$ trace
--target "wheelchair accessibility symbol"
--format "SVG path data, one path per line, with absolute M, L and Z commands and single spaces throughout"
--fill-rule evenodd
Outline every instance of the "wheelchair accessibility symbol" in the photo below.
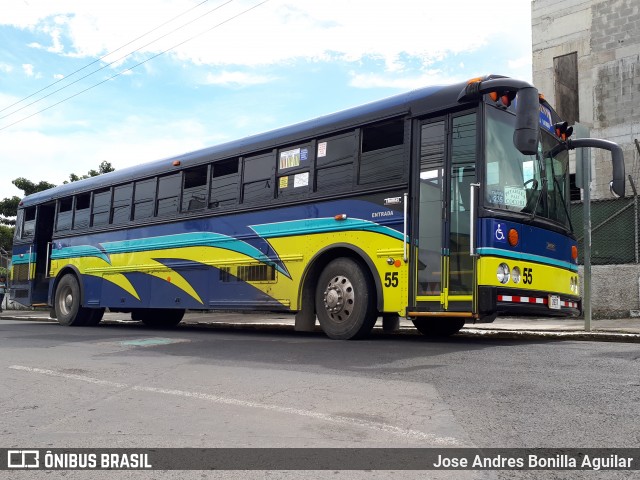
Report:
M 505 228 L 503 224 L 499 223 L 498 223 L 495 230 L 495 239 L 498 241 L 504 242 L 505 240 L 504 230 L 503 229 Z

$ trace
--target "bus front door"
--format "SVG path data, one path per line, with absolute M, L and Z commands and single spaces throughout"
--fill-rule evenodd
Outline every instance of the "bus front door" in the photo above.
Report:
M 31 248 L 33 253 L 32 258 L 35 264 L 33 269 L 30 269 L 29 296 L 29 303 L 33 306 L 47 306 L 49 285 L 49 274 L 51 250 L 51 244 L 54 226 L 55 208 L 55 203 L 45 204 L 37 206 L 34 242 Z
M 418 226 L 413 231 L 414 254 L 412 254 L 414 278 L 413 300 L 408 312 L 411 317 L 441 317 L 472 318 L 474 311 L 474 295 L 475 289 L 474 260 L 470 253 L 470 185 L 476 181 L 476 170 L 477 133 L 475 113 L 462 113 L 419 123 L 419 174 L 414 201 L 413 224 Z

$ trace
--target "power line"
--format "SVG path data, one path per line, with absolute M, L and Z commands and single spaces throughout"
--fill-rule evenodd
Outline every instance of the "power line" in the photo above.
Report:
M 110 77 L 53 104 L 21 119 L 0 128 L 1 131 L 37 115 L 86 92 L 96 87 L 122 75 L 168 52 L 225 24 L 251 11 L 268 2 L 270 0 L 263 0 L 263 1 L 221 22 L 216 25 L 188 38 L 185 40 L 176 44 L 171 47 L 156 54 L 135 65 L 124 70 Z
M 65 75 L 58 80 L 23 98 L 17 101 L 12 104 L 0 109 L 0 113 L 14 106 L 19 104 L 36 95 L 54 86 L 59 83 L 64 81 L 83 70 L 126 47 L 150 34 L 164 26 L 174 21 L 207 2 L 210 0 L 204 0 L 204 1 L 174 17 L 149 31 L 108 53 L 69 74 Z M 11 115 L 20 110 L 17 110 L 8 115 Z M 130 52 L 129 55 L 138 50 L 134 50 L 134 52 Z
M 32 102 L 17 109 L 10 113 L 0 117 L 0 120 L 7 118 L 65 89 L 87 78 L 117 62 L 166 37 L 187 26 L 197 21 L 230 3 L 236 0 L 229 0 L 224 3 L 210 10 L 196 18 L 177 27 L 163 35 L 118 58 L 87 74 L 49 93 Z M 97 60 L 88 65 L 96 64 Z M 147 35 L 147 34 L 137 37 L 141 38 Z M 47 90 L 48 87 L 39 91 Z M 172 20 L 162 25 L 164 25 L 174 20 Z M 108 54 L 100 58 L 105 58 Z M 157 27 L 153 31 L 161 27 Z M 127 44 L 127 45 L 135 41 L 135 40 Z M 34 95 L 33 93 L 30 97 Z

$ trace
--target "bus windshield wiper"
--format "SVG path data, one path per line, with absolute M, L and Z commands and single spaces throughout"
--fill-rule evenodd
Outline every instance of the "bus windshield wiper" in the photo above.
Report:
M 542 186 L 536 199 L 536 201 L 531 213 L 530 221 L 533 221 L 535 218 L 538 206 L 543 195 L 545 195 L 547 191 L 547 178 L 542 176 L 541 180 Z

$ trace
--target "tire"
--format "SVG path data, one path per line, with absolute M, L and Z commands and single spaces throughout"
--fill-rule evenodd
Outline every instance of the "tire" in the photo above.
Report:
M 143 309 L 132 313 L 132 319 L 141 320 L 146 326 L 154 328 L 172 328 L 177 326 L 183 318 L 185 311 L 184 309 Z
M 338 258 L 329 263 L 319 276 L 315 298 L 316 311 L 320 325 L 327 336 L 333 339 L 358 339 L 367 336 L 371 331 L 377 319 L 377 314 L 375 306 L 375 288 L 370 277 L 356 261 L 348 258 Z
M 86 322 L 86 326 L 95 326 L 99 324 L 103 317 L 105 310 L 104 308 L 96 308 L 94 309 L 90 309 L 91 311 L 89 319 Z
M 457 333 L 458 333 L 465 323 L 464 319 L 457 318 L 449 319 L 439 318 L 429 319 L 422 318 L 413 320 L 414 326 L 425 336 L 434 338 L 443 337 L 448 337 Z
M 61 325 L 70 326 L 84 326 L 91 320 L 92 310 L 81 306 L 81 293 L 79 283 L 77 277 L 73 274 L 65 274 L 58 283 L 55 293 L 54 300 L 54 307 L 57 320 Z

